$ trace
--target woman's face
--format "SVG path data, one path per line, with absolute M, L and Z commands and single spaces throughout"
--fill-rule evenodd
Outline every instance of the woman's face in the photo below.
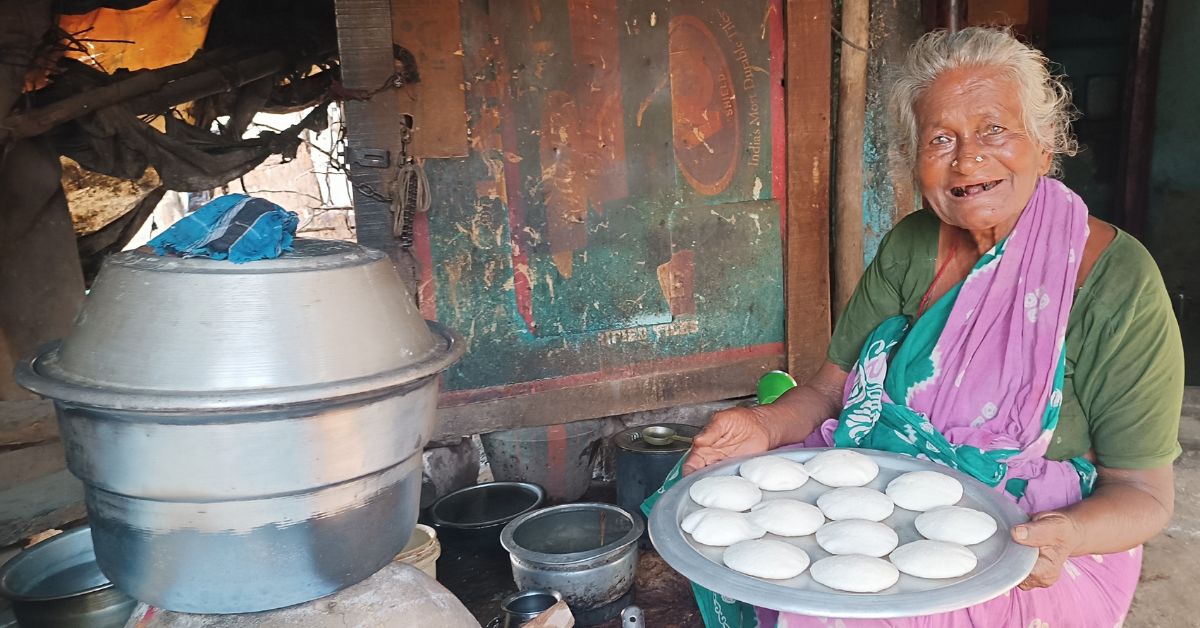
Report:
M 1006 233 L 1011 230 L 1034 191 L 1039 177 L 1049 171 L 1052 155 L 1038 146 L 1025 131 L 1016 81 L 1002 75 L 997 67 L 973 67 L 948 71 L 939 76 L 915 103 L 918 130 L 917 173 L 921 193 L 944 222 L 971 231 L 999 229 Z

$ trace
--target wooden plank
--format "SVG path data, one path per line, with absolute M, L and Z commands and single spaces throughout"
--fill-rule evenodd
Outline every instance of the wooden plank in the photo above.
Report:
M 7 451 L 0 451 L 0 492 L 22 484 L 64 469 L 66 465 L 64 450 L 61 441 L 56 440 Z
M 439 408 L 434 440 L 513 428 L 548 425 L 678 405 L 745 396 L 753 393 L 758 379 L 764 372 L 782 367 L 782 356 L 775 355 L 735 361 L 710 367 L 661 372 L 626 378 L 592 382 L 581 385 L 457 406 Z
M 397 113 L 410 113 L 414 118 L 412 154 L 417 157 L 440 158 L 467 156 L 467 120 L 463 87 L 464 81 L 461 30 L 460 5 L 457 0 L 430 2 L 426 0 L 391 0 L 393 40 L 414 55 L 420 78 L 419 83 L 403 86 L 397 93 Z
M 37 443 L 58 438 L 58 424 L 53 405 L 50 401 L 36 399 L 26 400 L 0 401 L 0 447 Z
M 347 166 L 353 190 L 357 240 L 362 244 L 392 253 L 398 248 L 394 233 L 388 185 L 394 179 L 401 125 L 391 84 L 395 69 L 393 50 L 390 0 L 337 0 L 335 4 L 340 58 L 341 80 L 346 89 L 371 95 L 364 100 L 349 100 L 345 103 L 346 119 Z M 390 156 L 386 167 L 373 167 L 362 155 L 367 150 L 387 151 Z
M 787 185 L 785 279 L 787 369 L 801 380 L 810 376 L 822 363 L 830 335 L 830 303 L 829 248 L 831 68 L 831 3 L 826 0 L 788 0 L 785 11 L 786 65 Z
M 31 535 L 84 517 L 86 511 L 83 499 L 83 484 L 67 471 L 63 470 L 22 485 L 0 492 L 0 547 L 14 543 Z
M 835 317 L 841 313 L 856 287 L 864 268 L 863 179 L 863 157 L 868 65 L 869 56 L 868 49 L 870 0 L 844 0 L 842 8 L 837 128 L 836 199 L 834 219 L 833 313 Z

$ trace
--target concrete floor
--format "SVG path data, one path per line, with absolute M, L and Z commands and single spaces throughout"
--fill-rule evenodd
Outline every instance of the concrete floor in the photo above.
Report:
M 1164 532 L 1147 544 L 1141 580 L 1131 611 L 1125 623 L 1125 628 L 1173 628 L 1200 627 L 1200 596 L 1196 595 L 1200 576 L 1200 387 L 1188 390 L 1181 423 L 1180 439 L 1184 452 L 1176 464 L 1176 499 L 1174 519 Z

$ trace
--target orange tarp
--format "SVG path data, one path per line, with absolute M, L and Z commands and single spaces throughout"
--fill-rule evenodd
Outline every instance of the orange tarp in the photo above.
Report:
M 70 51 L 67 55 L 96 65 L 109 73 L 120 68 L 133 70 L 158 68 L 183 62 L 191 58 L 204 42 L 212 14 L 218 0 L 154 0 L 145 5 L 129 10 L 99 9 L 83 15 L 64 15 L 59 18 L 59 27 L 80 39 L 87 52 Z

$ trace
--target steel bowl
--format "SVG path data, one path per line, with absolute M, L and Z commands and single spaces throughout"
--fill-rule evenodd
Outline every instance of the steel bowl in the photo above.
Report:
M 450 330 L 423 320 L 395 266 L 384 253 L 345 241 L 295 240 L 295 250 L 275 259 L 243 264 L 126 252 L 107 259 L 69 335 L 17 368 L 16 380 L 28 389 L 54 399 L 70 470 L 83 481 L 98 564 L 117 586 L 138 599 L 170 610 L 193 613 L 243 613 L 274 609 L 316 599 L 363 580 L 389 562 L 407 543 L 419 510 L 421 453 L 434 428 L 439 374 L 462 354 L 464 346 Z
M 541 589 L 519 591 L 503 600 L 501 604 L 502 623 L 500 623 L 500 628 L 518 628 L 530 622 L 562 600 L 562 596 L 557 591 Z M 487 625 L 491 626 L 498 621 L 494 619 Z
M 82 527 L 58 535 L 18 554 L 0 568 L 0 596 L 11 600 L 14 615 L 22 628 L 118 628 L 123 627 L 137 602 L 115 588 L 99 569 L 93 550 L 90 528 Z
M 533 511 L 542 505 L 546 497 L 545 491 L 539 485 L 525 482 L 489 482 L 466 487 L 446 495 L 433 503 L 429 510 L 429 521 L 437 530 L 446 544 L 479 551 L 501 551 L 500 534 L 505 525 L 519 516 Z

